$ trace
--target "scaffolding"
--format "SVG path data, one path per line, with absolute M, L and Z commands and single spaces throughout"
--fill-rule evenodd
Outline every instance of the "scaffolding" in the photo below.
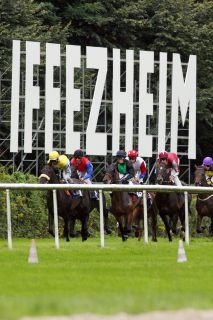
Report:
M 25 70 L 24 63 L 25 53 L 23 50 L 21 54 L 24 58 L 21 59 L 22 63 L 20 82 L 20 105 L 19 128 L 19 151 L 16 153 L 10 153 L 10 125 L 12 77 L 11 72 L 12 67 L 0 72 L 0 163 L 6 167 L 10 166 L 11 170 L 20 170 L 26 173 L 31 173 L 37 176 L 40 174 L 40 170 L 47 159 L 44 150 L 45 118 L 44 119 L 45 103 L 45 91 L 44 87 L 45 71 L 45 65 L 37 66 L 34 71 L 34 85 L 40 86 L 40 109 L 33 111 L 32 154 L 24 154 L 24 119 L 25 97 Z M 93 156 L 89 157 L 94 167 L 94 181 L 100 182 L 104 172 L 106 164 L 112 161 L 112 80 L 112 58 L 108 57 L 108 74 L 104 89 L 99 115 L 96 132 L 103 132 L 107 133 L 107 156 Z M 95 86 L 97 73 L 92 70 L 86 68 L 86 56 L 81 55 L 81 69 L 75 69 L 75 88 L 80 89 L 81 95 L 81 110 L 74 113 L 74 130 L 81 132 L 81 147 L 85 152 L 86 142 L 86 129 Z M 53 148 L 61 153 L 65 153 L 65 105 L 66 101 L 65 88 L 65 62 L 60 68 L 56 68 L 54 75 L 54 87 L 61 87 L 61 107 L 60 111 L 54 111 L 53 130 Z M 158 109 L 159 105 L 158 86 L 158 74 L 149 74 L 148 81 L 148 92 L 153 94 L 154 98 L 153 111 L 153 116 L 147 116 L 147 134 L 153 135 L 153 158 L 144 158 L 147 164 L 148 177 L 147 180 L 151 184 L 158 147 Z M 190 160 L 188 160 L 188 126 L 183 128 L 180 120 L 178 135 L 178 152 L 181 162 L 181 177 L 186 183 L 190 183 Z M 139 69 L 139 60 L 134 59 L 134 100 L 133 105 L 134 111 L 133 126 L 134 130 L 133 135 L 133 147 L 137 148 L 138 137 L 139 91 L 139 81 L 138 77 Z M 172 63 L 168 62 L 167 67 L 168 71 L 167 106 L 166 139 L 166 149 L 170 150 L 171 108 L 171 85 Z M 125 134 L 125 118 L 121 115 L 120 138 L 120 148 L 124 148 Z M 125 91 L 125 83 L 126 79 L 125 66 L 125 57 L 121 59 L 121 90 Z M 159 70 L 159 61 L 155 61 L 155 70 Z M 61 55 L 61 62 L 65 61 L 65 56 Z M 43 58 L 43 62 L 46 55 L 42 52 Z M 188 64 L 182 64 L 184 69 Z

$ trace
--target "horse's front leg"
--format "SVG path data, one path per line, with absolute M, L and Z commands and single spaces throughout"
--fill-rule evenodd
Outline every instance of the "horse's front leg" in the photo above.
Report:
M 54 237 L 55 235 L 53 230 L 54 220 L 54 216 L 52 210 L 48 210 L 48 232 Z
M 175 212 L 170 219 L 170 227 L 172 231 L 173 234 L 177 235 L 178 231 L 177 230 L 178 217 L 178 213 L 176 212 Z
M 141 205 L 140 205 L 136 207 L 133 212 L 133 217 L 132 226 L 135 230 L 135 237 L 139 239 L 137 240 L 141 240 L 142 233 L 141 220 L 141 212 L 143 209 Z
M 202 233 L 203 229 L 202 231 L 201 225 L 203 217 L 204 216 L 201 216 L 198 212 L 197 219 L 197 225 L 196 229 L 197 233 Z
M 211 224 L 209 228 L 210 233 L 213 237 L 213 217 L 211 217 Z
M 69 242 L 70 241 L 69 236 L 69 225 L 70 219 L 67 217 L 65 217 L 64 220 L 64 235 L 65 237 L 67 242 Z
M 126 237 L 124 230 L 123 223 L 122 222 L 122 218 L 120 217 L 118 217 L 117 220 L 119 227 L 121 235 L 123 241 L 126 241 L 128 237 L 128 234 Z
M 151 216 L 151 220 L 152 234 L 152 240 L 153 242 L 157 242 L 157 212 L 154 207 L 151 207 L 150 211 L 149 212 Z
M 74 231 L 75 227 L 76 218 L 72 216 L 70 218 L 70 230 L 69 231 L 70 237 L 74 238 L 76 236 L 75 229 Z
M 127 239 L 132 230 L 132 224 L 133 214 L 133 210 L 134 209 L 130 208 L 128 210 L 127 216 L 125 216 L 125 222 L 124 231 L 124 235 Z
M 171 236 L 169 223 L 166 215 L 161 212 L 159 212 L 160 216 L 164 223 L 167 234 L 169 241 L 172 241 L 172 236 Z
M 81 231 L 82 241 L 86 241 L 88 237 L 88 224 L 89 214 L 81 218 L 81 225 L 82 223 Z

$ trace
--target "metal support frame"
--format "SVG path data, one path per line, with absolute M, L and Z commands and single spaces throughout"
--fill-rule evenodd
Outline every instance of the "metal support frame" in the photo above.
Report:
M 44 146 L 41 145 L 42 136 L 44 135 L 44 93 L 42 89 L 40 99 L 42 106 L 39 110 L 34 110 L 33 125 L 33 141 L 32 154 L 24 154 L 23 150 L 24 140 L 24 120 L 25 94 L 24 90 L 25 86 L 25 78 L 24 65 L 21 69 L 20 94 L 20 123 L 19 127 L 20 149 L 18 153 L 9 153 L 10 126 L 11 82 L 11 67 L 5 70 L 0 72 L 0 128 L 2 123 L 7 129 L 7 135 L 3 138 L 0 137 L 0 163 L 6 166 L 12 165 L 14 171 L 18 169 L 26 173 L 28 172 L 37 175 L 40 173 L 40 163 L 46 161 L 46 156 L 44 153 Z M 81 111 L 75 113 L 74 118 L 75 125 L 81 128 L 81 148 L 85 150 L 85 136 L 88 118 L 87 113 L 92 101 L 96 80 L 91 70 L 86 69 L 86 56 L 81 55 L 81 69 L 76 71 L 76 79 L 75 87 L 80 88 L 81 92 Z M 65 113 L 61 110 L 55 112 L 53 127 L 53 147 L 61 153 L 65 153 L 64 138 L 65 127 L 61 124 L 65 122 Z M 97 125 L 97 131 L 104 130 L 109 138 L 112 136 L 112 124 L 108 117 L 109 113 L 108 110 L 112 110 L 112 93 L 106 81 L 100 114 L 104 114 L 104 123 Z M 182 134 L 178 136 L 178 141 L 183 141 L 178 144 L 178 154 L 185 159 L 185 164 L 181 167 L 182 175 L 186 182 L 190 183 L 190 163 L 187 158 L 188 146 L 188 129 L 181 129 Z M 97 181 L 98 177 L 103 170 L 112 153 L 113 152 L 109 149 L 106 157 L 97 157 L 95 162 L 92 161 L 94 165 L 94 180 Z M 152 135 L 155 140 L 157 136 L 157 127 L 158 115 L 155 110 L 153 117 L 148 117 L 148 123 L 147 132 Z M 156 91 L 156 95 L 154 103 L 154 109 L 156 110 L 158 106 L 158 81 L 153 88 L 153 80 L 151 75 L 148 76 L 148 92 Z M 171 103 L 167 103 L 167 116 L 166 143 L 170 138 L 170 117 Z M 134 92 L 133 96 L 134 102 L 134 107 L 140 107 L 137 100 L 139 87 L 137 79 L 134 82 Z M 148 184 L 153 171 L 153 161 L 145 158 L 147 162 L 148 176 Z M 58 79 L 54 85 L 60 87 L 63 92 L 64 83 L 62 81 L 61 70 L 59 69 Z M 42 75 L 39 75 L 39 68 L 37 68 L 35 75 L 35 83 L 39 85 L 39 81 L 41 81 Z M 168 83 L 170 83 L 172 63 L 168 61 Z M 138 131 L 138 119 L 134 119 L 134 128 Z M 168 94 L 167 101 L 171 101 L 171 91 L 168 86 Z M 21 61 L 25 60 L 25 52 L 21 50 Z M 65 103 L 66 98 L 62 93 L 61 104 Z M 125 136 L 121 133 L 121 144 L 124 143 Z M 153 153 L 154 158 L 157 154 L 157 144 Z M 138 69 L 139 60 L 135 60 L 134 63 Z M 155 66 L 159 67 L 159 61 L 155 61 Z M 137 134 L 134 134 L 132 138 L 137 139 Z M 125 71 L 120 77 L 125 77 Z M 109 65 L 112 58 L 108 58 Z M 126 60 L 121 59 L 122 63 Z

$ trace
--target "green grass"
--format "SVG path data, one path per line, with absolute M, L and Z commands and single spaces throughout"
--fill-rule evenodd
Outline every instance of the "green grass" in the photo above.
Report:
M 72 239 L 70 243 L 61 240 L 58 252 L 54 247 L 54 240 L 36 240 L 39 259 L 39 263 L 32 265 L 27 263 L 30 244 L 29 240 L 13 239 L 13 249 L 9 252 L 6 241 L 0 241 L 0 319 L 16 319 L 25 315 L 62 315 L 87 312 L 96 313 L 111 314 L 119 312 L 138 313 L 151 310 L 177 309 L 190 307 L 208 309 L 213 308 L 213 239 L 192 239 L 189 246 L 185 246 L 188 262 L 181 264 L 177 263 L 178 239 L 170 243 L 165 239 L 159 239 L 159 243 L 151 243 L 147 245 L 134 239 L 130 239 L 124 244 L 120 238 L 106 237 L 105 242 L 105 248 L 101 250 L 99 239 L 90 239 L 86 242 L 82 243 L 80 239 Z

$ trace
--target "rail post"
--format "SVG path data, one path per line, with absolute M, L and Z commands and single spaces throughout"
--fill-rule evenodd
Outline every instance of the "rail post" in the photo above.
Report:
M 6 194 L 7 210 L 7 225 L 8 241 L 8 248 L 11 249 L 12 249 L 12 236 L 11 219 L 11 212 L 10 197 L 10 193 L 9 189 L 6 189 Z
M 103 208 L 103 191 L 101 190 L 99 190 L 99 201 L 100 217 L 100 232 L 101 244 L 101 248 L 104 248 L 104 223 Z
M 59 239 L 58 222 L 58 218 L 57 201 L 57 193 L 55 189 L 53 191 L 53 198 L 54 214 L 54 218 L 55 234 L 55 245 L 56 249 L 59 249 Z
M 189 244 L 189 217 L 188 202 L 188 192 L 186 191 L 184 192 L 185 202 L 185 241 L 188 246 Z
M 144 241 L 146 245 L 148 242 L 148 226 L 147 211 L 147 192 L 145 189 L 143 192 L 144 211 Z

